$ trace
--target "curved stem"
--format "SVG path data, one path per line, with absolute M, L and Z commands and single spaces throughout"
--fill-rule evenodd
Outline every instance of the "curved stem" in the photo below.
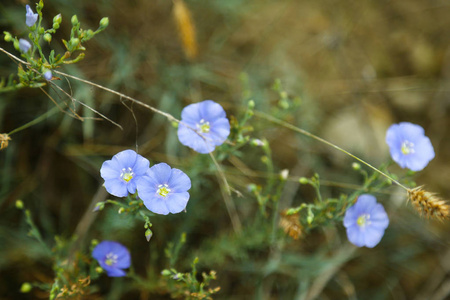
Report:
M 307 131 L 303 129 L 297 127 L 291 124 L 273 117 L 263 112 L 258 111 L 254 111 L 255 115 L 271 122 L 282 126 L 304 135 L 312 138 L 323 143 L 344 153 L 379 173 L 393 182 L 407 191 L 409 189 L 403 185 L 399 182 L 377 168 L 342 148 L 326 140 Z

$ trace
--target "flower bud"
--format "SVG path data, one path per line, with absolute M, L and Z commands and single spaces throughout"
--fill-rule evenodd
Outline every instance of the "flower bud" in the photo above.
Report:
M 45 80 L 50 81 L 51 81 L 51 80 L 53 77 L 52 72 L 50 70 L 46 70 L 48 71 L 44 72 L 43 76 Z
M 153 234 L 151 230 L 149 229 L 148 228 L 145 232 L 145 236 L 148 243 L 149 242 Z
M 24 205 L 22 201 L 21 200 L 17 200 L 15 204 L 16 208 L 22 210 L 24 207 Z
M 299 183 L 304 184 L 308 184 L 309 182 L 309 180 L 308 179 L 304 177 L 300 177 L 299 179 Z
M 254 100 L 250 100 L 248 103 L 248 108 L 250 109 L 254 109 L 255 105 L 255 104 Z
M 53 23 L 55 24 L 59 24 L 57 25 L 61 24 L 62 20 L 62 18 L 61 14 L 56 15 L 53 19 Z
M 71 22 L 73 26 L 76 26 L 78 23 L 79 25 L 79 23 L 78 19 L 76 15 L 73 15 L 71 19 Z
M 4 39 L 7 43 L 8 42 L 12 41 L 12 37 L 10 33 L 6 31 L 4 31 Z
M 109 18 L 107 17 L 105 17 L 101 19 L 99 23 L 100 24 L 100 28 L 102 29 L 106 28 L 109 24 Z
M 161 275 L 166 276 L 172 275 L 171 274 L 170 270 L 164 269 L 161 273 Z
M 28 52 L 31 47 L 30 41 L 29 43 L 28 41 L 24 39 L 20 39 L 19 42 L 19 46 L 18 44 L 20 51 L 21 51 L 25 53 Z
M 280 179 L 283 180 L 287 180 L 289 174 L 289 170 L 287 169 L 283 169 L 280 173 Z
M 26 282 L 24 282 L 21 287 L 20 290 L 21 293 L 27 293 L 31 291 L 32 287 L 32 285 L 30 283 Z
M 52 38 L 51 34 L 47 33 L 43 35 L 45 36 L 43 37 L 45 41 L 49 42 L 50 43 L 52 39 Z
M 352 163 L 352 168 L 356 171 L 360 170 L 361 169 L 361 165 L 359 163 L 355 162 Z

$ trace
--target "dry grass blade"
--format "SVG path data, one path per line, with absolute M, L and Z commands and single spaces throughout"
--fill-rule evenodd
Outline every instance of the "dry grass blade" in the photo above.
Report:
M 183 0 L 174 0 L 174 5 L 173 10 L 176 23 L 179 35 L 182 42 L 184 52 L 187 58 L 191 60 L 196 57 L 198 50 L 195 27 L 192 18 L 190 11 L 186 5 Z
M 408 189 L 407 192 L 408 198 L 411 202 L 416 210 L 423 216 L 427 218 L 434 218 L 442 221 L 450 218 L 450 208 L 447 201 L 441 199 L 434 194 L 424 190 L 422 186 L 420 186 L 413 189 Z

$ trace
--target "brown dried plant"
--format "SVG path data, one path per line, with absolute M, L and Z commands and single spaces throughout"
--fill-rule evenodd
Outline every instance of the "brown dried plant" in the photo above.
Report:
M 4 149 L 4 148 L 8 147 L 9 142 L 11 139 L 8 134 L 0 134 L 0 150 Z
M 423 216 L 427 218 L 434 218 L 442 221 L 450 218 L 450 208 L 447 201 L 443 200 L 436 196 L 436 194 L 424 190 L 422 186 L 420 186 L 412 189 L 407 189 L 407 193 L 408 199 L 412 204 L 416 211 L 417 211 Z

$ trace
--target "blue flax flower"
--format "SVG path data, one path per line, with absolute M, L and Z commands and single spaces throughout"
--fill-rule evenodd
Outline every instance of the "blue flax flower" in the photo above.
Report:
M 26 25 L 30 27 L 34 25 L 36 22 L 38 18 L 38 14 L 33 12 L 29 5 L 26 5 Z
M 368 194 L 364 194 L 359 196 L 356 203 L 346 211 L 343 222 L 347 232 L 347 237 L 351 243 L 359 247 L 365 246 L 369 248 L 375 247 L 380 241 L 384 234 L 385 229 L 389 226 L 389 221 L 388 216 L 382 205 L 376 202 L 376 198 L 373 196 Z
M 19 49 L 24 53 L 28 52 L 31 47 L 30 41 L 29 43 L 26 39 L 19 39 Z
M 143 200 L 145 206 L 151 211 L 157 214 L 179 213 L 185 209 L 190 196 L 187 191 L 191 188 L 191 181 L 187 175 L 180 170 L 171 167 L 165 163 L 160 163 L 148 169 L 147 176 L 140 177 L 137 183 L 138 196 Z
M 227 138 L 230 133 L 230 124 L 225 112 L 221 105 L 211 100 L 206 100 L 201 102 L 188 105 L 182 110 L 181 117 L 181 122 L 178 128 L 178 136 L 179 140 L 182 144 L 191 148 L 197 152 L 205 154 L 213 151 L 215 147 L 221 145 Z
M 136 183 L 138 178 L 145 175 L 149 168 L 150 164 L 148 160 L 132 150 L 125 150 L 113 156 L 113 158 L 104 162 L 100 170 L 101 176 L 105 181 L 104 185 L 107 191 L 111 194 L 118 197 L 124 197 L 128 195 L 128 193 L 134 194 L 136 191 Z
M 127 248 L 121 244 L 117 242 L 111 241 L 103 241 L 94 248 L 92 253 L 92 257 L 96 259 L 101 267 L 105 270 L 108 276 L 113 277 L 122 277 L 126 275 L 126 273 L 123 269 L 129 268 L 131 264 L 130 254 Z
M 387 131 L 386 136 L 386 142 L 390 149 L 390 153 L 392 158 L 397 164 L 403 168 L 408 168 L 413 171 L 420 171 L 433 159 L 435 155 L 433 147 L 429 138 L 424 135 L 424 130 L 421 126 L 407 122 L 402 122 L 400 123 L 391 125 Z

